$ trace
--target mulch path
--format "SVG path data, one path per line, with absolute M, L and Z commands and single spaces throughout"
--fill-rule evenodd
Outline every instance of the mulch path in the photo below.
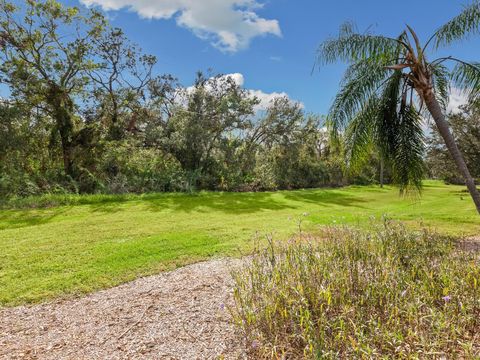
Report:
M 117 287 L 94 293 L 82 298 L 62 300 L 39 305 L 0 309 L 0 359 L 200 359 L 247 359 L 241 337 L 234 330 L 227 308 L 232 301 L 232 280 L 229 272 L 241 264 L 243 260 L 221 259 L 190 265 L 177 270 L 139 279 Z M 459 247 L 469 251 L 480 251 L 480 235 L 460 241 Z
M 225 259 L 194 264 L 177 270 L 139 279 L 123 285 L 76 299 L 63 300 L 39 305 L 0 309 L 0 359 L 186 359 L 245 359 L 241 338 L 235 333 L 226 306 L 231 302 L 232 280 L 229 271 L 240 264 L 241 260 Z

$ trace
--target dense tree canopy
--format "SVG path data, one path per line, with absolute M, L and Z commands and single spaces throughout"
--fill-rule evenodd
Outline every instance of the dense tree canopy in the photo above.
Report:
M 462 107 L 461 112 L 449 114 L 448 120 L 459 148 L 464 155 L 465 161 L 472 174 L 475 178 L 480 179 L 480 104 L 476 103 L 469 106 Z M 430 131 L 431 135 L 427 142 L 427 166 L 430 176 L 444 180 L 449 183 L 462 184 L 463 180 L 458 172 L 454 163 L 444 143 L 440 137 L 434 123 L 432 123 Z
M 333 139 L 322 116 L 306 113 L 301 105 L 285 97 L 275 98 L 267 108 L 259 109 L 260 102 L 230 76 L 198 73 L 194 85 L 185 88 L 172 74 L 158 75 L 155 56 L 146 54 L 118 28 L 112 28 L 101 12 L 64 6 L 54 0 L 26 1 L 21 5 L 0 0 L 0 79 L 2 83 L 0 105 L 0 195 L 5 196 L 24 196 L 49 192 L 111 192 L 186 191 L 201 189 L 237 191 L 287 189 L 376 182 L 383 178 L 407 185 L 416 185 L 423 174 L 424 146 L 416 106 L 404 101 L 398 106 L 406 81 L 400 69 L 385 69 L 384 58 L 366 56 L 381 51 L 399 55 L 403 50 L 398 40 L 371 36 L 357 38 L 351 27 L 346 27 L 339 39 L 324 45 L 325 57 L 328 62 L 338 55 L 356 60 L 348 70 L 344 86 L 334 105 L 331 119 L 333 124 L 350 123 L 340 135 Z M 472 75 L 468 68 L 459 67 L 454 74 L 459 82 L 469 83 Z M 373 96 L 367 96 L 386 72 L 388 80 Z M 347 42 L 357 44 L 358 54 L 348 53 Z
M 130 42 L 121 29 L 112 28 L 102 14 L 96 11 L 64 6 L 53 0 L 27 1 L 20 5 L 0 0 L 1 82 L 8 88 L 0 104 L 0 192 L 4 195 L 27 195 L 45 192 L 102 192 L 189 191 L 193 189 L 254 190 L 340 185 L 346 181 L 342 166 L 340 149 L 332 150 L 321 118 L 305 114 L 301 106 L 285 98 L 275 99 L 267 110 L 258 112 L 259 101 L 228 76 L 198 74 L 194 86 L 184 87 L 171 75 L 155 75 L 156 57 L 143 53 L 138 46 Z

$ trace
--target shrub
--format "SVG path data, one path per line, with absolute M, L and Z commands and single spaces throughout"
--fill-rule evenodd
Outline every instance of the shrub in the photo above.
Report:
M 469 358 L 480 355 L 480 255 L 457 250 L 452 240 L 427 231 L 411 232 L 401 225 L 386 222 L 367 232 L 343 228 L 328 229 L 321 238 L 301 236 L 282 245 L 271 242 L 267 249 L 257 252 L 243 268 L 235 272 L 234 305 L 231 310 L 235 322 L 244 334 L 249 351 L 254 358 L 366 358 L 379 357 L 412 358 L 429 358 L 454 357 Z
M 185 190 L 185 175 L 181 168 L 179 163 L 171 156 L 153 148 L 139 148 L 137 144 L 126 141 L 117 143 L 106 146 L 100 165 L 100 173 L 104 175 L 105 190 L 102 192 L 117 193 L 123 193 L 134 192 L 139 193 L 150 192 L 180 191 Z

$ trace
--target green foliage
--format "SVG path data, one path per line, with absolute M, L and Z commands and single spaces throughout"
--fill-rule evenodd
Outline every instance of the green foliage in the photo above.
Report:
M 319 60 L 330 64 L 335 59 L 352 62 L 346 72 L 339 91 L 330 111 L 329 119 L 332 130 L 336 133 L 341 129 L 345 129 L 345 141 L 348 166 L 358 169 L 371 157 L 372 149 L 378 149 L 383 158 L 391 164 L 393 175 L 392 179 L 400 186 L 401 191 L 420 188 L 423 171 L 423 137 L 420 126 L 421 119 L 413 104 L 407 105 L 404 94 L 407 81 L 401 71 L 388 69 L 388 65 L 403 55 L 401 51 L 404 34 L 397 39 L 368 35 L 360 35 L 353 32 L 353 28 L 347 27 L 347 31 L 342 28 L 338 39 L 328 40 L 319 48 Z
M 449 123 L 458 145 L 464 155 L 467 165 L 471 171 L 473 177 L 480 179 L 480 104 L 472 104 L 474 105 L 464 107 L 460 113 L 453 113 L 448 116 Z M 459 184 L 464 184 L 463 180 L 459 175 L 455 165 L 450 155 L 438 133 L 433 123 L 427 143 L 428 144 L 426 158 L 429 175 L 434 178 L 442 179 L 448 183 Z
M 64 187 L 73 190 L 66 178 L 62 176 L 61 171 L 55 164 L 58 156 L 48 145 L 50 141 L 50 125 L 45 119 L 17 104 L 2 102 L 0 106 L 0 196 L 5 197 L 13 195 L 27 196 L 47 192 L 60 192 Z
M 2 100 L 0 111 L 2 122 L 0 130 L 1 150 L 0 194 L 7 197 L 24 196 L 47 193 L 115 193 L 132 192 L 218 190 L 233 191 L 287 189 L 341 185 L 349 181 L 342 164 L 341 148 L 334 148 L 324 130 L 324 121 L 317 116 L 305 114 L 301 106 L 286 98 L 275 98 L 267 109 L 258 110 L 259 100 L 236 83 L 234 77 L 219 75 L 206 76 L 199 72 L 193 87 L 183 87 L 172 75 L 152 76 L 156 58 L 143 53 L 137 45 L 130 42 L 121 29 L 110 27 L 104 16 L 94 9 L 83 10 L 65 6 L 56 1 L 30 1 L 16 5 L 5 0 L 0 0 L 0 12 L 4 15 L 0 25 L 0 76 L 9 89 L 8 99 Z
M 278 244 L 271 241 L 266 249 L 258 251 L 242 269 L 234 272 L 235 285 L 234 292 L 235 305 L 231 309 L 236 324 L 245 336 L 250 355 L 255 358 L 295 358 L 318 359 L 395 357 L 400 358 L 433 357 L 451 357 L 472 358 L 480 355 L 479 339 L 480 329 L 480 254 L 458 251 L 453 240 L 428 231 L 410 232 L 400 225 L 385 221 L 383 225 L 377 225 L 371 230 L 363 232 L 346 228 L 330 228 L 317 238 L 301 234 L 286 244 Z
M 53 120 L 52 135 L 59 135 L 62 153 L 64 172 L 73 179 L 81 176 L 74 153 L 78 144 L 76 140 L 81 135 L 76 107 L 79 98 L 87 92 L 89 83 L 88 73 L 100 66 L 95 61 L 95 50 L 93 43 L 102 33 L 106 25 L 104 17 L 95 10 L 90 10 L 87 14 L 83 14 L 76 8 L 66 8 L 56 1 L 27 1 L 18 7 L 12 6 L 8 1 L 2 0 L 0 4 L 0 12 L 2 19 L 0 23 L 1 44 L 0 59 L 1 63 L 0 70 L 5 83 L 10 87 L 12 98 L 33 110 L 41 109 Z
M 455 85 L 460 89 L 464 89 L 468 96 L 471 103 L 479 99 L 480 91 L 480 62 L 468 64 L 469 63 L 460 63 L 456 65 L 452 72 L 452 79 Z
M 424 175 L 423 156 L 424 147 L 420 111 L 424 104 L 439 127 L 446 143 L 453 144 L 449 148 L 466 182 L 471 184 L 471 176 L 466 168 L 461 154 L 456 147 L 442 113 L 447 108 L 449 93 L 449 85 L 451 81 L 458 87 L 468 93 L 472 102 L 477 99 L 480 88 L 480 69 L 476 63 L 468 63 L 450 56 L 427 61 L 429 46 L 433 42 L 436 48 L 480 32 L 480 3 L 476 0 L 459 15 L 439 29 L 425 44 L 421 44 L 417 35 L 411 27 L 407 25 L 405 30 L 396 38 L 359 32 L 351 23 L 344 24 L 340 29 L 338 37 L 326 40 L 319 46 L 317 59 L 320 65 L 330 64 L 337 61 L 347 62 L 348 66 L 339 91 L 330 110 L 329 124 L 334 134 L 344 132 L 346 136 L 345 144 L 347 159 L 347 167 L 357 169 L 364 164 L 373 152 L 377 151 L 391 167 L 393 181 L 400 186 L 401 192 L 411 189 L 420 189 L 422 176 Z M 471 194 L 479 209 L 478 196 L 471 185 Z M 450 60 L 456 64 L 452 71 L 444 63 Z
M 400 113 L 398 128 L 395 132 L 395 142 L 393 142 L 395 147 L 390 153 L 394 156 L 393 163 L 393 178 L 395 183 L 402 184 L 401 190 L 420 189 L 422 185 L 422 179 L 424 175 L 424 165 L 423 161 L 424 149 L 423 129 L 421 127 L 421 118 L 416 109 L 410 106 L 406 106 Z
M 479 33 L 480 23 L 480 3 L 478 0 L 474 0 L 467 6 L 466 6 L 462 12 L 436 31 L 434 39 L 435 47 L 437 47 L 448 45 L 456 41 L 459 41 Z
M 427 63 L 412 29 L 393 38 L 358 32 L 352 24 L 344 24 L 338 37 L 325 41 L 319 49 L 318 63 L 325 64 L 338 60 L 346 61 L 349 65 L 327 120 L 304 112 L 301 105 L 285 97 L 275 98 L 268 107 L 259 111 L 259 100 L 236 83 L 232 76 L 198 74 L 194 86 L 184 87 L 171 75 L 153 76 L 156 57 L 144 53 L 137 45 L 130 42 L 121 29 L 111 27 L 104 16 L 96 10 L 64 6 L 57 1 L 31 1 L 16 3 L 0 0 L 0 76 L 9 89 L 8 96 L 0 104 L 0 195 L 8 197 L 53 193 L 105 193 L 214 190 L 231 191 L 293 189 L 376 182 L 381 177 L 399 184 L 402 191 L 420 188 L 423 171 L 423 138 L 417 104 L 410 91 L 418 88 L 420 76 L 411 69 L 423 69 L 434 88 L 436 98 L 445 107 L 448 101 L 448 83 L 453 79 L 460 88 L 468 88 L 472 98 L 477 97 L 478 65 L 461 62 L 451 73 L 444 62 L 454 58 L 443 58 Z M 473 4 L 443 32 L 473 34 L 476 24 L 477 8 Z M 333 137 L 324 130 L 328 124 L 333 130 Z M 379 175 L 386 168 L 387 177 Z
M 378 97 L 373 93 L 363 106 L 354 116 L 347 126 L 345 134 L 345 147 L 348 167 L 354 172 L 363 167 L 372 159 L 372 152 L 377 151 L 379 155 L 386 163 L 391 165 L 392 178 L 393 182 L 399 185 L 402 192 L 419 189 L 421 188 L 421 181 L 424 175 L 423 157 L 424 153 L 424 146 L 423 131 L 421 127 L 421 118 L 414 106 L 398 101 L 403 85 L 401 72 L 397 71 L 384 83 L 383 91 Z
M 26 196 L 44 193 L 70 192 L 77 193 L 108 193 L 188 191 L 203 189 L 232 191 L 290 189 L 342 185 L 347 181 L 342 164 L 342 152 L 331 145 L 321 117 L 305 114 L 301 106 L 285 98 L 275 99 L 265 113 L 254 113 L 253 107 L 259 102 L 227 76 L 217 76 L 206 79 L 200 73 L 195 88 L 182 88 L 170 78 L 157 79 L 154 85 L 160 88 L 151 91 L 152 103 L 135 114 L 119 112 L 114 131 L 111 121 L 103 119 L 104 103 L 100 103 L 98 111 L 74 118 L 76 130 L 70 139 L 70 155 L 75 161 L 75 177 L 65 172 L 61 135 L 57 132 L 56 122 L 46 114 L 37 112 L 19 103 L 4 103 L 0 109 L 0 115 L 3 119 L 0 140 L 3 146 L 0 155 L 3 159 L 0 190 L 4 196 Z M 135 131 L 129 131 L 121 125 L 131 120 L 135 121 Z M 178 100 L 173 103 L 164 99 L 174 95 Z
M 360 34 L 352 22 L 346 22 L 341 26 L 338 37 L 326 40 L 320 46 L 318 50 L 318 62 L 323 65 L 334 63 L 340 60 L 344 62 L 351 63 L 374 66 L 389 61 L 389 58 L 395 57 L 399 44 L 399 40 L 376 35 L 370 33 Z M 364 76 L 370 76 L 366 72 Z
M 106 142 L 99 164 L 100 172 L 103 177 L 103 192 L 114 193 L 126 193 L 135 192 L 139 193 L 150 192 L 169 192 L 185 190 L 186 176 L 177 160 L 170 155 L 153 148 L 141 148 L 134 141 L 112 142 Z
M 196 174 L 193 187 L 211 188 L 218 182 L 214 180 L 206 181 L 207 183 L 202 184 L 208 177 L 215 176 L 212 172 L 223 155 L 227 155 L 240 132 L 249 126 L 249 118 L 254 112 L 253 107 L 258 103 L 257 99 L 249 97 L 245 90 L 235 83 L 233 77 L 218 76 L 207 79 L 200 72 L 192 89 L 184 89 L 182 95 L 184 106 L 178 105 L 172 116 L 166 121 L 164 134 L 165 138 L 160 140 L 164 149 L 172 154 L 181 164 L 183 169 L 190 174 Z M 221 155 L 216 152 L 223 149 Z M 237 142 L 237 146 L 241 143 Z

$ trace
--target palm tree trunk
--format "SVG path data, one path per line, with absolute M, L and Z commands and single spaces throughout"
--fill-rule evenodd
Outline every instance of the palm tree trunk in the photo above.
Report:
M 424 97 L 425 103 L 436 124 L 440 134 L 444 140 L 447 147 L 460 172 L 464 178 L 468 189 L 479 214 L 480 214 L 480 194 L 471 175 L 469 170 L 450 130 L 449 125 L 445 118 L 445 116 L 432 90 L 430 90 L 425 93 Z

